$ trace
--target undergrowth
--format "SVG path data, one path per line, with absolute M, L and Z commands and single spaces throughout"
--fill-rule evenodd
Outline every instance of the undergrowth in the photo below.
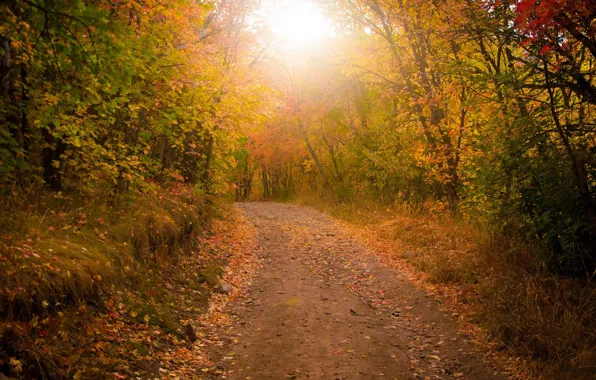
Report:
M 389 254 L 410 264 L 418 271 L 424 274 L 425 282 L 457 288 L 457 303 L 470 308 L 468 318 L 482 326 L 497 349 L 506 349 L 511 355 L 529 359 L 531 376 L 559 379 L 592 379 L 596 369 L 596 289 L 593 284 L 562 277 L 550 272 L 539 243 L 533 245 L 526 240 L 493 232 L 483 226 L 473 225 L 451 217 L 412 213 L 398 206 L 384 206 L 371 202 L 346 203 L 322 202 L 314 198 L 302 198 L 297 201 L 323 210 L 340 219 L 357 226 L 382 244 Z
M 198 248 L 199 239 L 208 229 L 209 220 L 227 211 L 224 205 L 215 205 L 204 196 L 187 187 L 180 186 L 155 192 L 111 198 L 96 196 L 91 198 L 71 197 L 58 193 L 33 201 L 6 196 L 0 223 L 0 333 L 0 375 L 15 378 L 105 378 L 115 373 L 125 377 L 138 377 L 135 373 L 147 375 L 158 371 L 156 353 L 187 338 L 181 322 L 206 309 L 210 289 L 198 275 L 201 271 L 223 264 L 207 253 L 188 256 Z
M 196 236 L 205 220 L 205 203 L 203 197 L 193 194 L 191 190 L 181 188 L 168 195 L 143 196 L 128 195 L 116 200 L 111 206 L 101 199 L 93 202 L 82 199 L 70 199 L 57 194 L 42 200 L 38 207 L 4 214 L 14 222 L 3 221 L 4 230 L 0 242 L 0 270 L 8 275 L 0 278 L 0 315 L 13 319 L 29 319 L 33 313 L 49 308 L 58 308 L 66 303 L 94 298 L 110 285 L 132 280 L 130 274 L 137 273 L 143 266 L 152 265 L 158 268 L 176 260 L 179 251 L 190 237 Z

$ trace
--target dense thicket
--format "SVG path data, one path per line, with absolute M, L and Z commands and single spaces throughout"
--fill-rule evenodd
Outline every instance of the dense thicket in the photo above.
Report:
M 206 2 L 190 0 L 170 1 L 75 1 L 26 0 L 4 2 L 0 7 L 0 52 L 2 59 L 0 70 L 0 158 L 3 189 L 31 187 L 37 190 L 41 183 L 56 191 L 67 190 L 88 193 L 100 190 L 112 195 L 161 183 L 178 180 L 198 185 L 207 191 L 215 191 L 223 185 L 222 172 L 230 163 L 230 154 L 242 125 L 255 122 L 260 88 L 248 75 L 246 60 L 250 51 L 241 47 L 250 38 L 245 28 L 246 15 L 252 10 L 249 1 Z
M 497 1 L 451 0 L 429 1 L 417 0 L 338 0 L 322 2 L 335 19 L 339 36 L 319 51 L 288 58 L 293 64 L 291 73 L 275 83 L 284 95 L 285 106 L 265 132 L 252 137 L 253 154 L 261 164 L 265 195 L 311 191 L 329 194 L 342 201 L 367 198 L 404 202 L 415 210 L 449 211 L 496 226 L 500 231 L 525 234 L 530 240 L 542 242 L 552 267 L 562 273 L 591 277 L 596 266 L 596 207 L 594 203 L 596 74 L 596 4 L 590 0 Z

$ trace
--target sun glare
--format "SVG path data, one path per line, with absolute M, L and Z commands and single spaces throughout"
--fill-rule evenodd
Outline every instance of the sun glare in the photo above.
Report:
M 279 1 L 271 0 L 265 10 L 269 26 L 282 43 L 288 43 L 299 46 L 305 46 L 335 35 L 331 23 L 323 14 L 320 8 L 311 2 L 302 0 L 287 1 Z

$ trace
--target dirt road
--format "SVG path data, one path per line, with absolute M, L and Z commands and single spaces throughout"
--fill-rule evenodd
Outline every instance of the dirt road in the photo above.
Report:
M 240 298 L 230 303 L 227 308 L 234 320 L 233 326 L 219 337 L 227 343 L 211 352 L 218 364 L 219 378 L 244 379 L 381 379 L 444 378 L 489 379 L 502 378 L 495 369 L 483 362 L 483 355 L 466 337 L 458 334 L 454 318 L 441 311 L 437 302 L 417 289 L 398 273 L 383 267 L 371 253 L 357 243 L 326 215 L 306 207 L 267 202 L 263 203 L 244 203 L 237 205 L 256 229 L 261 265 L 253 282 Z

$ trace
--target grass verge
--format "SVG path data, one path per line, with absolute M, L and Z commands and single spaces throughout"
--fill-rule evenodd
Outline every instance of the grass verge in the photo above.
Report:
M 87 202 L 83 199 L 69 199 L 59 194 L 38 202 L 36 207 L 27 207 L 3 216 L 0 240 L 0 272 L 8 274 L 0 277 L 0 375 L 16 379 L 58 379 L 153 378 L 172 372 L 188 379 L 194 377 L 208 361 L 201 351 L 193 349 L 193 341 L 200 338 L 199 316 L 207 311 L 210 294 L 217 290 L 214 285 L 203 280 L 200 273 L 215 273 L 219 275 L 242 241 L 229 229 L 242 227 L 228 205 L 213 203 L 188 188 L 175 187 L 157 193 L 123 197 L 109 205 L 105 202 Z M 221 220 L 236 220 L 236 226 Z

